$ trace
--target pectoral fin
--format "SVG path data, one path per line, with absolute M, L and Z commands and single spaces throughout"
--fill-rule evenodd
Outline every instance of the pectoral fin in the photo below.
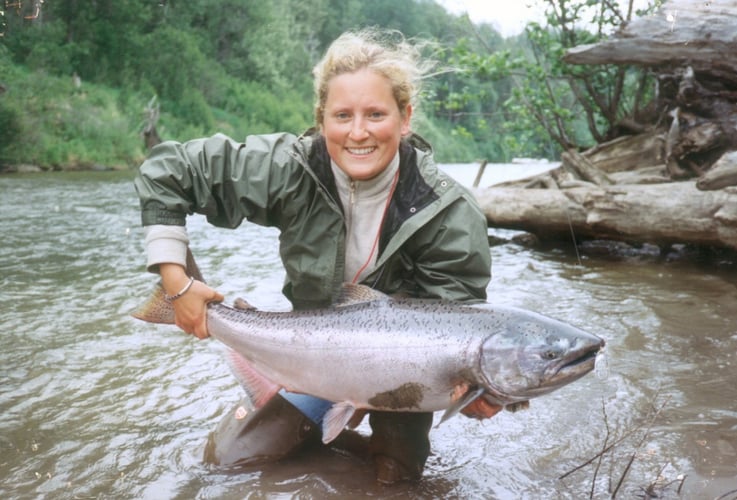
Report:
M 479 397 L 484 393 L 484 389 L 476 387 L 467 387 L 467 389 L 461 396 L 454 400 L 454 402 L 444 413 L 438 424 L 439 425 L 451 417 L 455 415 L 468 405 Z
M 226 358 L 229 365 L 234 375 L 238 380 L 246 393 L 247 398 L 253 406 L 250 410 L 261 407 L 275 395 L 282 387 L 274 383 L 259 372 L 252 366 L 250 362 L 234 350 L 229 349 Z
M 339 402 L 332 406 L 328 411 L 323 418 L 322 427 L 322 440 L 325 444 L 329 443 L 339 435 L 348 424 L 356 411 L 356 407 L 351 402 Z

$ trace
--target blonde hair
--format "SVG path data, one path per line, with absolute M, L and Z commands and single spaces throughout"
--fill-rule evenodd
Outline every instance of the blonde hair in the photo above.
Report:
M 322 124 L 330 79 L 342 74 L 355 72 L 362 69 L 369 69 L 385 77 L 390 81 L 395 99 L 403 115 L 408 104 L 415 105 L 422 79 L 432 67 L 432 62 L 423 60 L 420 54 L 421 45 L 408 42 L 400 32 L 393 30 L 364 29 L 360 31 L 344 33 L 331 44 L 323 57 L 313 69 L 315 97 L 315 119 L 318 127 Z

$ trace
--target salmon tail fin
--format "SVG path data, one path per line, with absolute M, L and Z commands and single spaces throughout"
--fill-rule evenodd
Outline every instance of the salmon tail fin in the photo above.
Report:
M 205 281 L 190 249 L 187 246 L 186 261 L 186 269 L 187 275 L 195 278 L 195 280 L 205 283 Z
M 140 306 L 131 313 L 133 317 L 150 323 L 175 324 L 175 318 L 174 309 L 171 303 L 166 300 L 166 294 L 161 283 L 162 282 L 158 282 L 151 296 Z
M 152 323 L 171 324 L 175 324 L 175 319 L 174 310 L 170 302 L 166 301 L 166 294 L 160 281 L 158 282 L 151 296 L 144 303 L 130 314 L 135 318 Z M 204 282 L 202 275 L 189 248 L 187 248 L 186 265 L 186 269 L 187 275 L 195 278 L 196 280 Z

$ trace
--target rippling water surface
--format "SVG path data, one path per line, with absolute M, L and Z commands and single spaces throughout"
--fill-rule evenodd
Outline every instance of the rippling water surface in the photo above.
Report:
M 484 423 L 458 416 L 432 430 L 433 454 L 420 484 L 385 487 L 375 486 L 369 466 L 355 457 L 324 451 L 255 470 L 224 471 L 204 466 L 200 458 L 207 434 L 240 396 L 240 389 L 222 360 L 222 350 L 215 341 L 198 341 L 172 328 L 139 323 L 127 315 L 148 294 L 156 278 L 145 271 L 137 202 L 129 174 L 66 174 L 0 177 L 0 336 L 0 498 L 348 498 L 589 498 L 608 498 L 617 487 L 618 499 L 642 496 L 647 489 L 665 498 L 737 498 L 737 273 L 732 266 L 632 259 L 616 261 L 583 257 L 580 263 L 573 252 L 532 250 L 512 245 L 492 247 L 494 277 L 489 290 L 492 301 L 537 310 L 603 336 L 608 343 L 609 376 L 603 380 L 591 375 L 550 395 L 532 401 L 529 411 L 505 412 Z M 246 225 L 235 231 L 213 229 L 197 216 L 188 223 L 193 249 L 205 276 L 231 300 L 240 295 L 261 308 L 280 309 L 289 306 L 279 293 L 282 279 L 275 231 Z

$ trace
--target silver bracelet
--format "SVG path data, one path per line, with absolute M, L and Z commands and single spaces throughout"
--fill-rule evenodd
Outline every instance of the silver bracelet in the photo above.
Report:
M 170 303 L 177 299 L 181 297 L 189 290 L 192 285 L 194 281 L 194 277 L 190 277 L 188 282 L 179 292 L 174 295 L 165 294 L 164 299 Z

